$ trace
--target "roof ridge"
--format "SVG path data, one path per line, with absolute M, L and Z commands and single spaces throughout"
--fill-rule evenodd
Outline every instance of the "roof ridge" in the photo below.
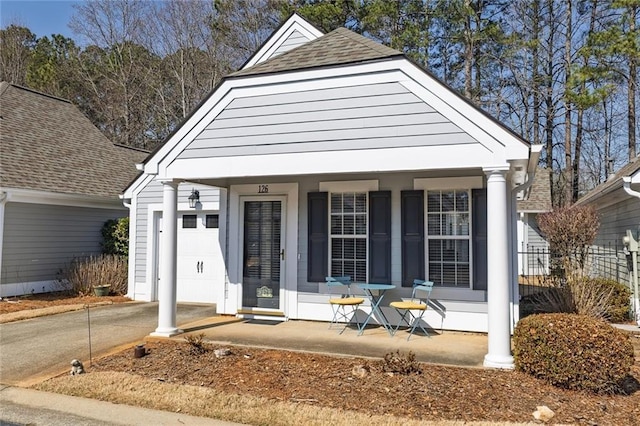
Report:
M 242 69 L 228 75 L 227 77 L 236 77 L 276 72 L 291 71 L 317 67 L 378 60 L 398 56 L 405 56 L 401 52 L 371 40 L 344 27 L 339 27 L 334 30 L 317 38 L 248 68 Z M 337 49 L 335 45 L 336 40 L 351 44 L 343 49 Z M 302 53 L 311 51 L 315 53 L 322 52 L 317 55 Z M 322 48 L 318 51 L 318 45 Z
M 347 38 L 367 48 L 373 49 L 383 54 L 385 50 L 391 50 L 398 54 L 404 55 L 404 53 L 393 48 L 377 42 L 368 38 L 365 36 L 349 29 L 345 27 L 339 27 L 334 31 Z
M 4 93 L 9 87 L 11 87 L 29 92 L 42 96 L 60 101 L 71 104 L 74 104 L 70 100 L 52 95 L 30 88 L 12 83 L 4 81 L 2 82 L 7 84 L 5 90 L 0 90 L 0 95 Z

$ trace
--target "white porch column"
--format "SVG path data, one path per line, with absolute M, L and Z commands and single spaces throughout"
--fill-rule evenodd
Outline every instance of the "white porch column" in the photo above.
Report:
M 488 351 L 484 359 L 484 366 L 498 368 L 514 368 L 514 361 L 511 352 L 510 313 L 510 266 L 511 256 L 509 252 L 509 223 L 511 219 L 507 203 L 507 184 L 506 175 L 509 170 L 508 166 L 485 169 L 487 177 L 487 240 L 488 284 L 487 294 L 488 302 Z
M 177 305 L 176 295 L 177 265 L 177 195 L 179 182 L 171 180 L 161 182 L 163 186 L 163 211 L 161 249 L 160 268 L 160 276 L 158 292 L 159 305 L 158 316 L 158 328 L 150 335 L 168 337 L 183 332 L 176 327 Z

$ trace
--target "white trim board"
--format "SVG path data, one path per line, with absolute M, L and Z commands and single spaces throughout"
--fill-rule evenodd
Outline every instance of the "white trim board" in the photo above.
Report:
M 380 62 L 344 66 L 340 68 L 341 75 L 337 76 L 335 68 L 325 68 L 228 79 L 224 81 L 221 85 L 193 115 L 145 165 L 145 173 L 159 173 L 165 177 L 173 176 L 182 177 L 174 173 L 167 173 L 167 168 L 175 159 L 216 116 L 234 99 L 243 97 L 317 89 L 341 87 L 387 82 L 399 82 L 453 123 L 472 136 L 490 152 L 493 163 L 505 163 L 509 160 L 529 158 L 529 145 L 509 132 L 408 61 L 402 58 Z M 487 162 L 478 161 L 476 167 L 486 165 Z M 475 157 L 472 152 L 465 156 Z
M 279 29 L 274 32 L 260 49 L 252 55 L 252 56 L 243 67 L 242 70 L 249 68 L 270 58 L 287 39 L 293 32 L 298 31 L 310 41 L 320 37 L 324 34 L 298 15 L 294 13 Z

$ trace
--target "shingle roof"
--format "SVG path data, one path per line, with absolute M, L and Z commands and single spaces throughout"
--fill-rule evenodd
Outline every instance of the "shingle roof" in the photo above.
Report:
M 229 77 L 243 76 L 296 70 L 321 66 L 356 63 L 399 56 L 403 56 L 402 52 L 396 50 L 375 42 L 365 37 L 355 33 L 345 28 L 340 27 L 329 33 L 307 43 L 252 67 L 232 73 Z
M 526 199 L 517 201 L 517 211 L 522 212 L 547 212 L 552 210 L 552 206 L 551 189 L 549 172 L 546 168 L 538 167 L 532 184 Z
M 613 191 L 619 188 L 622 188 L 623 184 L 622 178 L 628 176 L 632 175 L 640 170 L 640 156 L 636 156 L 633 160 L 621 168 L 611 176 L 604 182 L 594 188 L 577 201 L 577 204 L 587 204 L 605 194 Z
M 1 81 L 0 86 L 0 187 L 15 188 L 100 197 L 117 197 L 138 173 L 134 164 L 140 162 L 149 154 L 139 150 L 116 147 L 69 101 L 53 97 Z

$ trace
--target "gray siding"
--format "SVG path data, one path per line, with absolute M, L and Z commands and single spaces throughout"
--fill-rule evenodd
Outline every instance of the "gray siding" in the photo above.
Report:
M 2 284 L 55 280 L 58 270 L 75 257 L 101 253 L 101 229 L 106 220 L 127 216 L 129 210 L 98 209 L 10 202 L 6 204 L 1 280 Z
M 476 143 L 477 142 L 398 83 L 387 83 L 317 90 L 234 99 L 181 154 L 178 158 L 199 158 L 280 153 L 317 152 L 325 151 Z
M 268 59 L 272 58 L 280 54 L 290 50 L 303 44 L 304 44 L 310 40 L 297 30 L 292 32 L 289 36 L 277 49 Z
M 145 188 L 141 190 L 137 197 L 136 224 L 137 222 L 136 234 L 135 263 L 135 282 L 145 282 L 146 276 L 148 245 L 148 227 L 154 225 L 148 221 L 149 205 L 156 204 L 162 204 L 163 200 L 163 191 L 162 184 L 156 181 L 151 181 Z M 186 183 L 179 186 L 178 191 L 178 201 L 181 203 L 186 201 L 191 193 L 192 188 L 198 189 L 200 193 L 200 202 L 219 202 L 219 189 Z
M 594 244 L 595 246 L 591 258 L 590 272 L 594 275 L 598 275 L 608 277 L 623 283 L 629 283 L 629 275 L 626 258 L 623 252 L 622 238 L 626 235 L 627 228 L 632 231 L 636 239 L 640 236 L 640 202 L 637 198 L 627 197 L 621 201 L 606 207 L 597 210 L 600 220 L 600 227 Z
M 538 226 L 537 219 L 538 214 L 534 213 L 529 213 L 528 216 L 528 228 L 527 226 L 528 234 L 527 238 L 528 242 L 528 249 L 547 249 L 547 244 L 546 240 L 543 236 L 541 231 Z
M 600 226 L 596 241 L 596 245 L 605 246 L 611 244 L 616 244 L 620 246 L 627 229 L 631 229 L 637 236 L 640 231 L 640 199 L 629 197 L 620 202 L 598 210 L 598 214 L 600 218 Z

